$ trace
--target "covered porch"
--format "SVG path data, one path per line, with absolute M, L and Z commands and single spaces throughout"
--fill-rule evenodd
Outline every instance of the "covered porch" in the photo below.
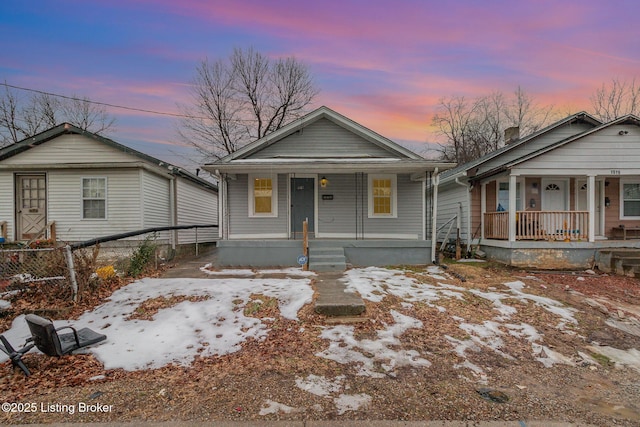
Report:
M 610 211 L 620 204 L 618 195 L 614 194 L 611 177 L 594 175 L 576 176 L 525 176 L 512 174 L 481 183 L 480 208 L 480 226 L 482 239 L 506 240 L 511 242 L 520 241 L 558 241 L 571 242 L 580 241 L 593 242 L 611 237 L 609 230 L 614 217 Z M 615 192 L 619 189 L 619 179 L 615 177 Z

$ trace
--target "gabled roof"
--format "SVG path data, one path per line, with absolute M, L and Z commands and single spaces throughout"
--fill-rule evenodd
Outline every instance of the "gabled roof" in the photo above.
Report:
M 591 129 L 556 142 L 505 164 L 502 168 L 506 169 L 529 160 L 566 145 L 572 142 L 583 138 L 615 125 L 626 124 L 632 124 L 640 127 L 640 118 L 632 114 L 629 114 Z M 484 175 L 488 174 L 492 171 L 487 171 Z
M 580 121 L 587 122 L 597 127 L 603 124 L 593 116 L 583 111 L 564 118 L 548 126 L 506 145 L 475 160 L 463 164 L 453 169 L 447 170 L 441 174 L 441 183 L 447 180 L 453 179 L 457 176 L 466 176 L 466 172 L 472 169 L 476 168 L 490 160 L 495 158 L 501 155 L 554 130 L 562 126 Z
M 253 171 L 276 170 L 293 173 L 302 172 L 310 173 L 328 170 L 346 172 L 369 172 L 373 170 L 381 172 L 423 174 L 436 168 L 445 169 L 452 167 L 452 163 L 428 160 L 325 106 L 317 109 L 262 138 L 215 162 L 204 165 L 204 169 L 216 173 L 245 173 Z M 303 152 L 299 155 L 286 156 L 262 157 L 258 153 L 322 119 L 326 120 L 366 141 L 389 155 L 385 156 L 370 156 L 353 153 L 349 155 L 342 155 L 329 152 L 318 156 L 305 156 Z
M 217 185 L 203 179 L 181 168 L 121 144 L 110 139 L 82 129 L 69 123 L 63 123 L 40 133 L 0 149 L 0 162 L 8 158 L 12 157 L 36 147 L 62 135 L 69 134 L 75 134 L 84 136 L 105 144 L 122 152 L 136 157 L 152 166 L 165 169 L 168 173 L 176 176 L 180 176 L 197 184 L 218 191 Z
M 317 109 L 271 133 L 251 143 L 231 154 L 221 159 L 217 163 L 227 163 L 233 160 L 244 159 L 265 148 L 309 125 L 321 119 L 327 119 L 372 143 L 390 152 L 405 158 L 417 160 L 423 160 L 422 157 L 371 130 L 325 106 L 322 106 Z

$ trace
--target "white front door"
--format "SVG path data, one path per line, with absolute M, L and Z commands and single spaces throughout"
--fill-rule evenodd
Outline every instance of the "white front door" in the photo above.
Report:
M 44 174 L 32 175 L 16 175 L 16 188 L 16 206 L 17 240 L 30 240 L 43 232 L 46 224 L 46 178 Z
M 595 211 L 594 209 L 595 236 L 602 236 L 603 219 L 602 214 L 603 213 L 601 196 L 602 194 L 602 181 L 596 181 L 595 186 Z M 576 180 L 576 210 L 588 211 L 587 201 L 588 199 L 587 182 L 586 180 Z
M 567 180 L 562 180 L 548 179 L 550 180 L 542 179 L 542 204 L 541 209 L 544 211 L 567 211 Z

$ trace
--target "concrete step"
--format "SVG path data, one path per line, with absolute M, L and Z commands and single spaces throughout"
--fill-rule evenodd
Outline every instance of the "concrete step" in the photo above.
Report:
M 343 247 L 309 247 L 309 268 L 313 271 L 344 271 L 346 268 L 346 259 Z
M 342 262 L 343 263 L 337 262 L 309 262 L 309 269 L 313 271 L 320 272 L 337 272 L 346 270 L 346 263 Z
M 626 249 L 617 250 L 613 249 L 606 249 L 604 250 L 600 250 L 596 255 L 596 267 L 600 270 L 604 272 L 621 275 L 629 275 L 633 277 L 637 274 L 640 274 L 640 250 Z M 637 273 L 633 270 L 639 271 Z

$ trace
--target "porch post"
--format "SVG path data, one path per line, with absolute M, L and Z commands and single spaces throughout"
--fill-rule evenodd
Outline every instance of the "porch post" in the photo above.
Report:
M 482 183 L 481 186 L 481 239 L 484 240 L 485 238 L 485 224 L 486 202 L 486 183 Z
M 516 186 L 517 184 L 515 175 L 511 175 L 509 178 L 509 209 L 508 213 L 509 237 L 509 241 L 514 242 L 516 239 Z
M 587 188 L 588 192 L 587 199 L 588 197 L 587 204 L 589 213 L 588 220 L 588 242 L 595 242 L 595 179 L 595 175 L 589 175 Z

